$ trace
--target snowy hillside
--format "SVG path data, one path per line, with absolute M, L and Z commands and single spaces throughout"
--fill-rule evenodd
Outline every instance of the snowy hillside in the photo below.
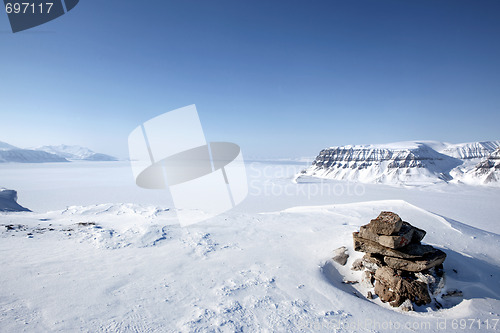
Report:
M 0 163 L 5 162 L 32 163 L 63 162 L 68 162 L 68 160 L 102 161 L 117 161 L 117 158 L 112 156 L 95 152 L 85 147 L 61 145 L 57 146 L 44 146 L 36 148 L 22 149 L 0 141 Z
M 64 157 L 54 154 L 42 151 L 18 148 L 4 142 L 0 142 L 0 163 L 5 162 L 32 163 L 60 162 L 68 162 Z
M 30 210 L 23 207 L 17 203 L 17 193 L 15 190 L 11 190 L 0 187 L 0 212 L 2 211 L 6 212 L 23 211 L 28 211 Z
M 71 146 L 67 145 L 59 145 L 57 146 L 45 146 L 34 148 L 36 150 L 43 151 L 61 156 L 67 159 L 72 160 L 77 160 L 100 161 L 115 161 L 118 159 L 114 157 L 109 155 L 94 152 L 88 148 L 74 145 Z
M 0 141 L 0 151 L 7 150 L 18 149 L 20 149 L 16 147 L 4 142 Z
M 500 146 L 500 141 L 488 141 L 486 142 L 477 142 L 457 144 L 444 144 L 444 147 L 441 149 L 435 149 L 439 152 L 449 156 L 464 160 L 468 159 L 483 158 L 487 157 Z
M 458 168 L 452 171 L 453 177 L 461 182 L 469 184 L 479 184 L 500 185 L 500 148 L 498 148 L 487 157 L 487 158 L 480 161 L 479 163 L 472 165 L 472 163 L 465 164 L 465 166 L 461 168 Z
M 357 181 L 367 183 L 406 184 L 411 185 L 455 181 L 453 176 L 458 174 L 462 168 L 478 163 L 482 158 L 486 158 L 496 149 L 500 146 L 500 141 L 454 144 L 429 141 L 422 141 L 418 142 L 404 142 L 381 145 L 349 146 L 327 148 L 321 151 L 310 167 L 297 176 L 298 183 L 308 177 L 315 177 L 340 180 Z

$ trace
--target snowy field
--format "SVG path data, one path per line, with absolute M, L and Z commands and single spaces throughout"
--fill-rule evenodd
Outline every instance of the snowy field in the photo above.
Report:
M 204 222 L 185 228 L 178 226 L 168 191 L 143 190 L 135 186 L 129 164 L 125 162 L 83 162 L 36 164 L 0 164 L 0 186 L 17 190 L 20 204 L 33 213 L 0 213 L 0 268 L 0 332 L 30 331 L 137 332 L 171 331 L 277 332 L 470 331 L 500 331 L 500 305 L 500 220 L 499 216 L 500 188 L 496 187 L 443 184 L 411 187 L 352 183 L 304 178 L 295 184 L 294 175 L 307 167 L 307 162 L 248 162 L 249 196 L 236 209 Z M 353 251 L 352 234 L 383 210 L 393 211 L 417 227 L 427 230 L 425 242 L 445 251 L 448 256 L 444 264 L 447 278 L 445 288 L 462 290 L 463 298 L 448 300 L 443 310 L 422 306 L 409 313 L 394 309 L 377 299 L 367 300 L 361 287 L 341 283 L 343 278 L 360 279 L 349 268 L 354 260 L 363 254 Z M 346 266 L 342 268 L 330 260 L 332 251 L 344 244 L 351 255 Z

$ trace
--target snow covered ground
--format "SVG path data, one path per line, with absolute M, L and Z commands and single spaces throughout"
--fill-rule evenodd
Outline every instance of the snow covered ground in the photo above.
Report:
M 0 213 L 0 268 L 0 331 L 76 331 L 133 332 L 166 331 L 280 332 L 299 331 L 329 332 L 336 331 L 451 331 L 462 328 L 467 331 L 500 331 L 500 323 L 493 328 L 500 318 L 500 262 L 497 251 L 500 247 L 499 188 L 449 184 L 398 187 L 303 178 L 300 183 L 293 183 L 294 174 L 307 167 L 306 162 L 248 162 L 249 197 L 236 209 L 202 223 L 185 228 L 178 226 L 168 191 L 143 190 L 135 186 L 129 165 L 125 162 L 83 162 L 43 164 L 0 164 L 0 185 L 18 191 L 19 203 L 35 212 Z M 361 287 L 341 283 L 344 276 L 359 279 L 349 268 L 352 262 L 362 254 L 353 251 L 351 234 L 382 210 L 390 210 L 428 233 L 424 241 L 445 251 L 446 288 L 463 290 L 463 297 L 449 301 L 442 310 L 422 307 L 410 313 L 391 308 L 377 300 L 367 300 Z M 347 246 L 351 255 L 345 268 L 329 260 L 332 251 L 342 245 Z

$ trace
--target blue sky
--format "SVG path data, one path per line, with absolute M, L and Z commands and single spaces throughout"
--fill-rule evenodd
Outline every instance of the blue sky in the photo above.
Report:
M 83 0 L 71 12 L 51 22 L 28 31 L 12 34 L 6 15 L 0 13 L 1 65 L 0 84 L 0 140 L 23 147 L 59 143 L 84 145 L 104 153 L 127 156 L 127 135 L 139 124 L 166 111 L 196 103 L 207 140 L 238 142 L 246 157 L 288 157 L 313 156 L 322 148 L 333 145 L 375 143 L 422 139 L 459 142 L 499 139 L 500 105 L 500 0 L 464 1 L 330 1 L 177 1 L 151 0 L 145 1 Z

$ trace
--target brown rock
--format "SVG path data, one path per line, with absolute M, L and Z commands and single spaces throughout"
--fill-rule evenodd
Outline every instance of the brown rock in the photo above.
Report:
M 427 269 L 434 267 L 443 263 L 447 255 L 442 251 L 436 249 L 435 252 L 428 254 L 424 258 L 420 259 L 414 261 L 405 259 L 386 256 L 384 257 L 384 261 L 390 268 L 414 272 L 420 272 Z
M 368 253 L 400 258 L 407 259 L 421 259 L 426 255 L 432 253 L 436 251 L 433 247 L 429 245 L 415 244 L 410 244 L 404 247 L 398 249 L 394 249 L 386 247 L 381 245 L 376 242 L 359 237 L 359 233 L 354 231 L 353 235 L 354 243 L 354 247 L 355 251 L 365 252 Z
M 399 306 L 407 299 L 409 299 L 417 305 L 421 305 L 430 303 L 431 299 L 429 294 L 427 285 L 420 281 L 407 278 L 403 278 L 397 274 L 395 270 L 394 270 L 386 266 L 378 269 L 375 274 L 375 281 L 376 279 L 375 287 L 376 287 L 375 291 L 383 302 L 385 298 L 393 306 Z M 377 293 L 377 290 L 382 293 L 383 297 Z M 383 284 L 377 289 L 377 284 Z
M 386 285 L 393 288 L 397 285 L 398 281 L 401 279 L 397 274 L 395 270 L 389 267 L 385 266 L 376 270 L 375 275 L 375 279 L 380 281 L 384 283 Z
M 374 291 L 376 295 L 378 295 L 382 302 L 389 302 L 390 305 L 394 307 L 398 307 L 399 306 L 403 303 L 405 299 L 402 297 L 390 287 L 384 283 L 376 279 Z
M 413 233 L 411 241 L 413 243 L 418 243 L 425 237 L 426 233 L 426 231 L 422 229 L 416 227 L 407 222 L 403 222 L 403 226 L 407 226 L 413 229 Z
M 344 265 L 345 265 L 349 256 L 347 248 L 346 249 L 345 245 L 334 250 L 332 260 L 338 263 L 343 266 Z
M 401 227 L 403 222 L 400 217 L 396 214 L 392 212 L 382 211 L 376 219 L 371 220 L 371 222 L 367 225 L 371 232 L 380 235 L 390 235 L 399 231 Z
M 395 301 L 396 297 L 395 293 L 391 291 L 389 287 L 382 282 L 376 279 L 374 291 L 376 295 L 380 298 L 382 302 L 390 302 Z
M 402 279 L 397 287 L 398 292 L 401 291 L 400 294 L 404 297 L 409 299 L 417 305 L 422 305 L 430 303 L 431 299 L 429 293 L 427 284 L 420 281 L 415 280 L 410 282 Z
M 371 240 L 378 243 L 383 246 L 395 249 L 403 247 L 409 244 L 412 240 L 414 229 L 411 225 L 407 224 L 403 224 L 399 232 L 394 235 L 386 236 L 388 235 L 378 235 L 372 232 L 368 225 L 360 226 L 359 237 Z
M 364 264 L 366 267 L 367 263 L 369 263 L 378 266 L 382 266 L 384 264 L 382 255 L 380 258 L 376 255 L 368 253 L 364 253 L 366 254 L 363 257 Z M 375 267 L 377 268 L 379 267 Z

